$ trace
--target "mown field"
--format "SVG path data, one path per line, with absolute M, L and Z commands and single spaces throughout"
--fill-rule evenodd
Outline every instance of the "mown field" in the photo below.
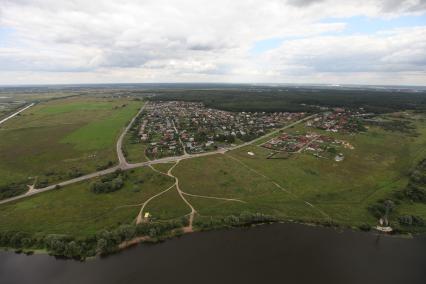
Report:
M 105 167 L 116 162 L 115 144 L 118 137 L 123 128 L 130 120 L 141 106 L 141 102 L 123 99 L 80 97 L 53 100 L 37 104 L 14 119 L 8 121 L 0 127 L 0 186 L 6 186 L 11 183 L 22 184 L 31 184 L 35 182 L 41 186 L 60 180 L 65 180 L 86 173 L 94 171 L 98 168 Z

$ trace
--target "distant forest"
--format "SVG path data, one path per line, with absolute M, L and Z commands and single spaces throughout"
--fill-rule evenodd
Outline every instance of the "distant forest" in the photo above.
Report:
M 422 91 L 415 92 L 411 91 L 386 90 L 364 89 L 343 89 L 333 88 L 329 89 L 321 88 L 300 88 L 292 87 L 284 88 L 264 87 L 266 88 L 240 89 L 208 89 L 198 90 L 194 89 L 186 90 L 179 89 L 173 90 L 159 90 L 154 93 L 158 94 L 150 98 L 150 100 L 157 101 L 177 100 L 188 101 L 202 102 L 208 107 L 221 109 L 231 111 L 247 111 L 251 112 L 260 111 L 271 112 L 282 111 L 295 112 L 302 111 L 313 112 L 318 110 L 318 106 L 329 107 L 342 107 L 354 109 L 362 107 L 368 112 L 381 113 L 392 112 L 400 110 L 409 110 L 426 111 L 426 92 Z

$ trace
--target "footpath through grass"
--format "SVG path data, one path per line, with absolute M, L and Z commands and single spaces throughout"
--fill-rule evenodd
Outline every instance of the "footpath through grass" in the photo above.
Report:
M 0 206 L 0 231 L 18 231 L 27 233 L 58 234 L 66 234 L 71 236 L 84 237 L 92 235 L 103 229 L 113 229 L 122 224 L 128 224 L 134 222 L 142 204 L 150 197 L 170 186 L 174 183 L 174 179 L 155 172 L 149 168 L 140 168 L 128 172 L 124 187 L 114 192 L 97 194 L 90 191 L 90 186 L 95 180 L 72 185 L 65 188 L 48 192 L 19 201 Z M 163 201 L 168 202 L 167 195 Z

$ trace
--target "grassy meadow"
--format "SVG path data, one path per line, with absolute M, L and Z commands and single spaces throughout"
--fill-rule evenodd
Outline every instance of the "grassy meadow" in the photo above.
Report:
M 128 172 L 124 187 L 117 191 L 105 194 L 95 194 L 90 190 L 90 186 L 95 180 L 72 185 L 65 188 L 52 191 L 0 206 L 0 231 L 20 231 L 28 233 L 59 234 L 66 234 L 79 237 L 91 236 L 101 229 L 113 229 L 121 224 L 126 224 L 134 222 L 143 202 L 153 195 L 171 186 L 175 181 L 171 178 L 158 173 L 149 168 L 140 168 Z M 164 202 L 170 202 L 165 197 Z
M 319 159 L 308 153 L 296 154 L 287 159 L 267 159 L 270 151 L 257 145 L 249 146 L 220 155 L 182 161 L 175 171 L 180 180 L 182 190 L 192 194 L 231 198 L 238 198 L 248 203 L 244 204 L 191 197 L 194 206 L 200 208 L 200 214 L 217 216 L 239 213 L 244 210 L 263 213 L 290 219 L 322 221 L 328 218 L 336 223 L 351 226 L 359 226 L 363 224 L 375 225 L 378 221 L 366 210 L 369 206 L 382 199 L 389 198 L 396 191 L 400 190 L 406 186 L 409 173 L 426 154 L 426 126 L 421 119 L 412 121 L 416 126 L 417 136 L 404 133 L 387 131 L 377 127 L 371 127 L 367 132 L 354 135 L 336 133 L 331 135 L 353 144 L 355 150 L 340 148 L 339 152 L 344 152 L 345 158 L 341 163 L 328 159 Z M 422 204 L 413 204 L 405 203 L 399 205 L 391 217 L 395 218 L 402 214 L 412 214 L 426 218 L 426 206 Z M 319 131 L 299 125 L 288 132 Z M 275 183 L 287 191 L 277 190 Z M 246 152 L 254 152 L 255 156 L 250 156 Z M 314 206 L 306 206 L 307 202 Z
M 37 104 L 17 117 L 8 121 L 0 127 L 0 186 L 12 183 L 31 184 L 35 182 L 45 185 L 60 180 L 65 180 L 77 175 L 94 171 L 100 167 L 104 167 L 110 163 L 116 163 L 115 143 L 122 129 L 130 120 L 141 106 L 141 102 L 121 99 L 78 97 L 59 99 Z
M 327 133 L 354 145 L 354 149 L 338 149 L 346 156 L 343 161 L 337 162 L 332 159 L 319 159 L 308 153 L 294 154 L 284 159 L 267 159 L 270 151 L 255 144 L 222 154 L 183 160 L 171 171 L 178 178 L 181 190 L 187 193 L 185 197 L 197 210 L 196 218 L 221 218 L 246 212 L 272 215 L 281 220 L 292 220 L 306 222 L 324 222 L 329 221 L 346 226 L 356 227 L 366 224 L 373 226 L 377 224 L 377 219 L 368 211 L 368 207 L 378 201 L 389 197 L 406 186 L 409 173 L 426 154 L 426 127 L 423 116 L 411 115 L 412 123 L 417 127 L 415 135 L 370 126 L 367 132 L 355 134 Z M 135 113 L 141 103 L 116 100 L 99 102 L 95 99 L 84 99 L 83 110 L 72 103 L 83 105 L 80 98 L 67 100 L 67 107 L 60 101 L 45 105 L 40 105 L 0 130 L 0 152 L 2 156 L 0 173 L 8 179 L 27 178 L 28 174 L 41 175 L 51 168 L 58 173 L 64 172 L 72 166 L 81 166 L 86 170 L 93 169 L 102 161 L 115 158 L 114 145 L 121 128 Z M 0 206 L 0 230 L 15 230 L 34 233 L 60 233 L 78 236 L 88 236 L 101 229 L 134 222 L 143 202 L 174 183 L 173 179 L 146 167 L 129 171 L 124 188 L 108 194 L 95 194 L 90 191 L 91 181 L 77 184 Z M 191 212 L 174 187 L 148 204 L 144 212 L 149 212 L 154 220 L 164 221 L 181 217 Z M 415 215 L 426 219 L 426 205 L 403 200 L 390 217 L 392 224 L 396 224 L 396 218 L 401 215 Z M 320 131 L 299 125 L 286 132 Z M 166 173 L 173 163 L 154 165 L 154 169 Z M 238 199 L 240 202 L 224 199 Z M 254 152 L 253 157 L 246 152 Z
M 132 135 L 129 132 L 125 137 L 123 144 L 124 154 L 125 152 L 126 158 L 127 160 L 132 163 L 143 162 L 148 161 L 148 159 L 145 154 L 145 149 L 147 148 L 146 144 L 140 143 L 134 143 L 133 138 L 129 137 Z

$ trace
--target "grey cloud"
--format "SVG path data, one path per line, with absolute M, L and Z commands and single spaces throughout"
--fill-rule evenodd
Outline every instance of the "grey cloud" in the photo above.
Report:
M 401 15 L 426 8 L 426 1 L 366 0 L 362 2 L 341 0 L 271 0 L 257 1 L 235 0 L 182 0 L 178 1 L 160 0 L 128 0 L 123 3 L 113 0 L 0 0 L 0 24 L 15 30 L 7 45 L 12 51 L 5 51 L 0 45 L 0 70 L 50 71 L 54 72 L 73 71 L 98 72 L 127 74 L 133 72 L 139 76 L 163 76 L 167 73 L 176 75 L 172 79 L 179 79 L 180 74 L 208 75 L 231 74 L 265 74 L 279 65 L 291 66 L 292 70 L 301 74 L 307 70 L 318 72 L 344 72 L 359 71 L 376 72 L 390 70 L 424 70 L 424 45 L 417 45 L 425 34 L 408 40 L 412 48 L 394 45 L 392 50 L 380 51 L 384 48 L 379 39 L 357 49 L 348 48 L 354 43 L 346 41 L 343 31 L 332 45 L 323 37 L 324 33 L 339 30 L 336 25 L 319 23 L 330 17 L 349 17 L 360 15 L 371 17 L 381 17 L 387 14 Z M 269 60 L 263 61 L 256 56 L 252 56 L 249 51 L 254 42 L 270 38 L 306 38 L 317 44 L 295 44 L 293 50 L 282 50 L 282 54 L 275 53 Z M 339 47 L 320 50 L 322 44 Z M 369 46 L 378 46 L 364 52 Z M 373 39 L 383 35 L 371 35 Z M 325 40 L 317 42 L 317 37 Z M 403 42 L 397 38 L 393 42 Z
M 421 12 L 426 10 L 426 0 L 381 0 L 381 5 L 382 11 L 387 12 Z
M 287 0 L 287 3 L 293 6 L 301 7 L 308 6 L 315 4 L 318 4 L 325 1 L 326 0 Z
M 284 72 L 288 71 L 288 66 L 291 66 L 291 72 L 293 69 L 304 70 L 311 70 L 311 72 L 326 73 L 340 73 L 367 72 L 371 73 L 414 72 L 426 72 L 426 27 L 424 28 L 409 28 L 397 31 L 380 37 L 362 36 L 328 37 L 319 37 L 311 39 L 294 40 L 287 42 L 280 48 L 271 52 L 265 56 L 266 60 L 271 61 L 269 64 Z

